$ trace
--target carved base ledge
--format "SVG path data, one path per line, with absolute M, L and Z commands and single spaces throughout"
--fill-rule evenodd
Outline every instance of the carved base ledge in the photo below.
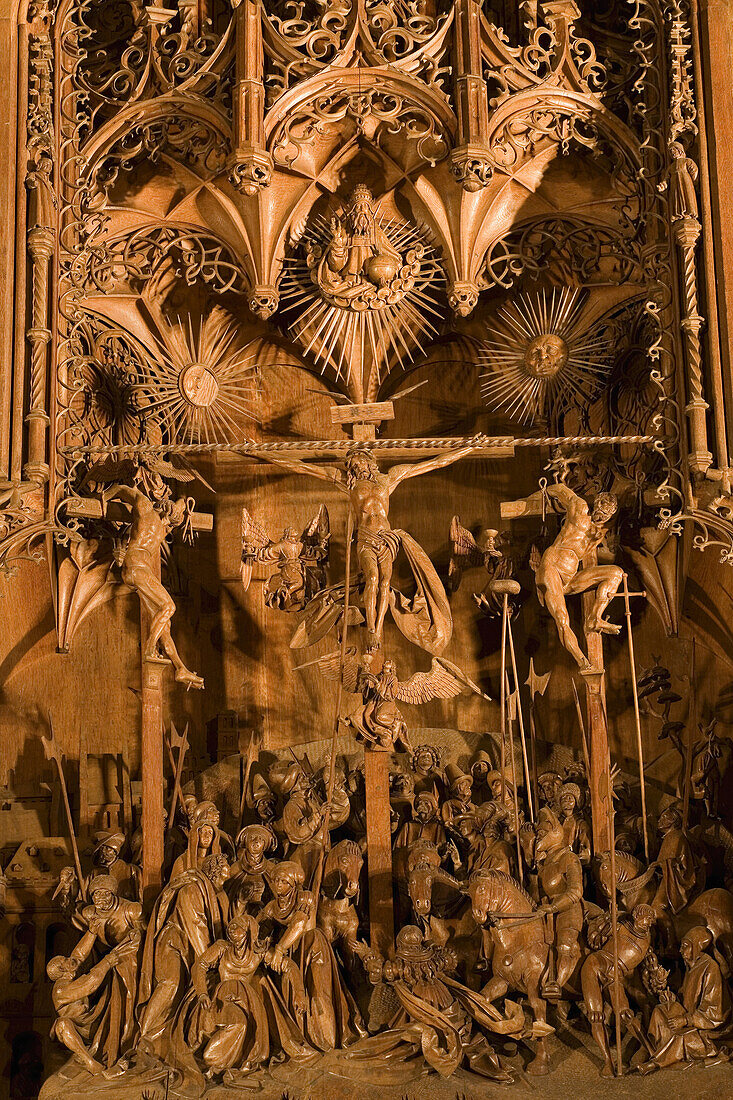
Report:
M 166 8 L 158 6 L 154 1 L 139 10 L 137 21 L 138 25 L 144 27 L 149 27 L 153 26 L 158 27 L 167 25 L 178 13 L 178 9 Z
M 467 192 L 476 192 L 487 186 L 493 177 L 495 164 L 487 145 L 480 144 L 470 144 L 455 149 L 451 154 L 451 171 L 456 179 Z
M 50 469 L 47 463 L 26 463 L 23 468 L 23 475 L 26 480 L 37 485 L 41 485 L 48 481 L 50 474 Z
M 264 148 L 256 146 L 241 146 L 236 150 L 228 164 L 228 178 L 231 184 L 240 192 L 247 195 L 255 195 L 262 189 L 268 186 L 271 181 L 273 169 L 273 161 L 271 155 Z

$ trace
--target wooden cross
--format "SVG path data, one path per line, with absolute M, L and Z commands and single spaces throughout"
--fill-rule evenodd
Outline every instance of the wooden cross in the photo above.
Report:
M 141 660 L 141 749 L 142 771 L 142 875 L 143 903 L 151 905 L 162 886 L 164 857 L 164 751 L 163 678 L 171 663 L 167 658 L 148 659 L 143 656 Z M 130 507 L 122 501 L 110 501 L 104 511 L 100 500 L 93 498 L 80 498 L 67 505 L 67 515 L 77 518 L 98 519 L 104 518 L 116 523 L 130 522 Z M 190 517 L 192 530 L 210 532 L 213 528 L 213 514 L 193 512 Z M 140 603 L 140 632 L 142 652 L 149 633 L 150 623 L 149 616 Z M 150 565 L 159 579 L 161 570 L 160 551 Z
M 391 820 L 391 809 L 389 797 L 389 753 L 364 747 L 367 846 L 366 854 L 369 890 L 370 941 L 372 946 L 386 958 L 394 943 L 393 878 Z M 332 423 L 350 427 L 354 441 L 367 442 L 376 440 L 376 429 L 380 421 L 394 418 L 394 409 L 391 401 L 358 405 L 334 406 L 331 410 Z
M 131 514 L 130 506 L 122 501 L 112 500 L 103 508 L 101 500 L 91 497 L 72 499 L 66 505 L 66 515 L 73 518 L 94 519 L 100 519 L 104 518 L 114 523 L 129 523 Z M 213 515 L 194 511 L 190 515 L 191 529 L 197 532 L 209 532 L 213 530 Z

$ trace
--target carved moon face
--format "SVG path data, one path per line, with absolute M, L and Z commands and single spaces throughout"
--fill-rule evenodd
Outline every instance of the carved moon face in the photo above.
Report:
M 569 350 L 565 341 L 555 333 L 543 333 L 534 337 L 527 346 L 524 357 L 524 363 L 527 373 L 532 377 L 538 379 L 554 378 L 567 364 L 569 355 Z
M 208 367 L 195 363 L 186 367 L 179 376 L 179 386 L 182 396 L 192 405 L 198 408 L 209 408 L 216 400 L 219 393 L 219 383 L 214 373 Z

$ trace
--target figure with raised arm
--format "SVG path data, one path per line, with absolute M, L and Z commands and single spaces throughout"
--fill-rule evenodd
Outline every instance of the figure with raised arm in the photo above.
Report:
M 133 511 L 129 539 L 122 563 L 122 581 L 138 593 L 141 603 L 150 617 L 149 633 L 143 651 L 143 658 L 150 660 L 160 660 L 159 646 L 175 667 L 175 679 L 190 688 L 204 689 L 204 680 L 185 666 L 172 639 L 170 624 L 176 609 L 174 601 L 157 576 L 160 550 L 171 531 L 186 522 L 188 507 L 186 498 L 181 497 L 174 501 L 161 492 L 160 499 L 152 499 L 137 487 L 117 483 L 106 489 L 102 495 L 103 505 L 114 499 L 127 503 Z
M 422 462 L 396 465 L 386 472 L 381 472 L 372 450 L 367 444 L 357 444 L 348 451 L 344 470 L 269 455 L 267 460 L 288 470 L 331 482 L 348 497 L 354 520 L 357 557 L 363 578 L 363 596 L 369 651 L 381 648 L 384 620 L 389 607 L 399 628 L 411 641 L 432 654 L 441 653 L 452 635 L 452 618 L 445 590 L 427 554 L 408 533 L 391 527 L 389 513 L 391 495 L 402 482 L 449 466 L 470 454 L 481 444 L 482 437 L 478 436 L 468 445 Z M 393 564 L 401 547 L 407 557 L 417 585 L 417 595 L 409 600 L 391 588 Z
M 99 1032 L 103 1034 L 105 1020 L 101 1019 L 97 1005 L 90 1005 L 90 999 L 104 984 L 108 975 L 126 959 L 131 959 L 137 954 L 138 942 L 128 937 L 105 955 L 84 974 L 77 974 L 82 962 L 74 954 L 68 957 L 56 956 L 47 964 L 47 975 L 53 983 L 52 998 L 57 1014 L 51 1029 L 51 1037 L 62 1043 L 91 1074 L 106 1077 L 117 1076 L 123 1072 L 123 1064 L 112 1063 L 105 1065 L 103 1052 L 98 1059 L 93 1056 L 101 1042 Z
M 581 569 L 582 560 L 600 545 L 607 533 L 609 523 L 617 510 L 617 498 L 611 493 L 602 492 L 595 497 L 592 513 L 586 502 L 561 481 L 545 489 L 546 496 L 566 514 L 561 529 L 554 542 L 543 553 L 535 571 L 538 596 L 555 621 L 561 643 L 574 658 L 581 669 L 590 669 L 592 664 L 580 648 L 577 638 L 571 627 L 566 601 L 567 596 L 595 590 L 595 600 L 585 623 L 586 632 L 619 634 L 621 628 L 603 619 L 603 614 L 625 576 L 621 567 L 611 564 L 594 565 Z

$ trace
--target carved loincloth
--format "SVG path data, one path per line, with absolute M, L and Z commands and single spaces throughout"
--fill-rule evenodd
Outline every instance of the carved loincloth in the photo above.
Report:
M 392 588 L 390 590 L 390 608 L 394 622 L 405 637 L 419 647 L 436 656 L 445 649 L 452 635 L 452 615 L 444 587 L 426 552 L 408 532 L 401 530 L 386 530 L 375 532 L 359 530 L 356 551 L 366 548 L 374 552 L 378 563 L 387 560 L 393 563 L 401 547 L 409 564 L 417 589 L 411 598 Z

